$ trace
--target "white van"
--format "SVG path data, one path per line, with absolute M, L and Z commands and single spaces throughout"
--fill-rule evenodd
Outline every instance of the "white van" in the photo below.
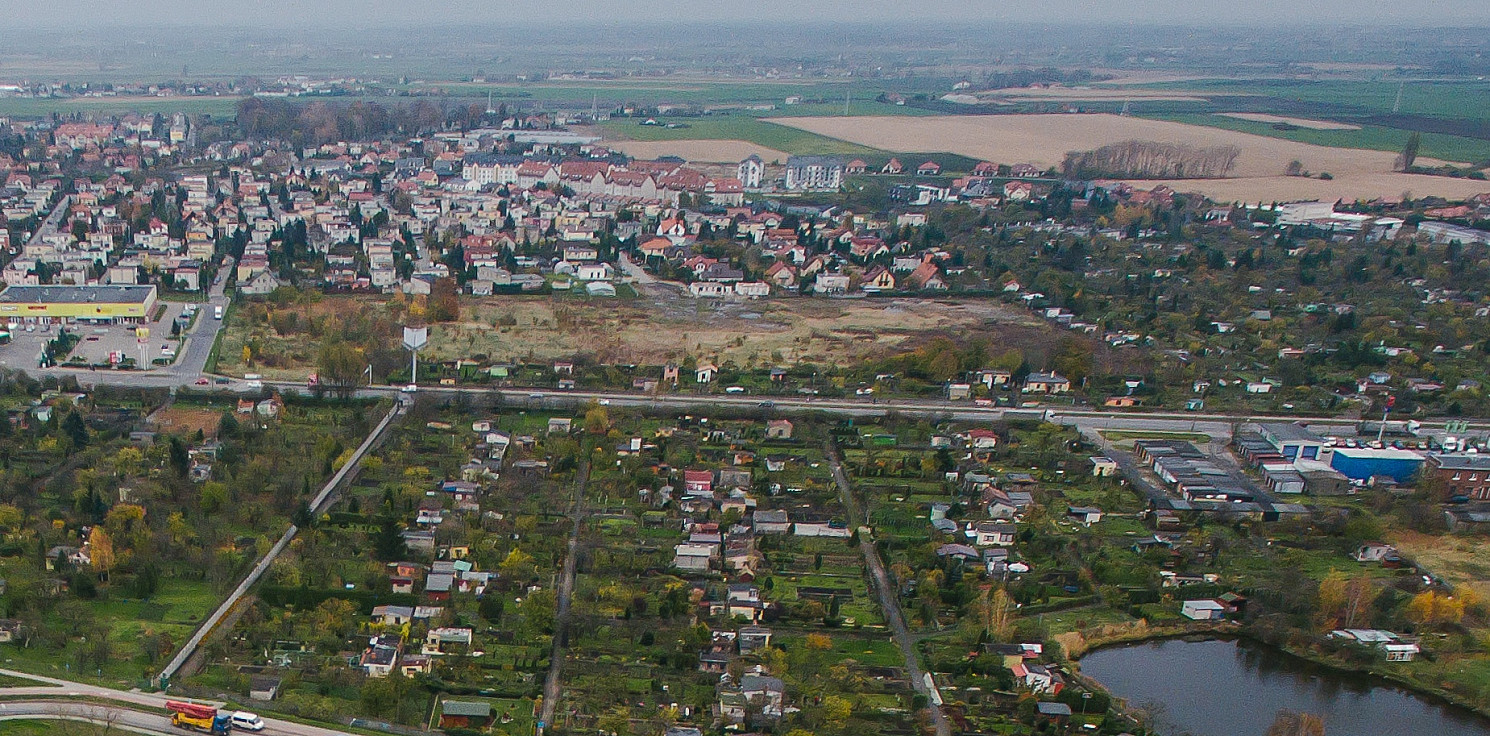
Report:
M 223 316 L 223 306 L 214 306 L 214 320 L 222 320 Z
M 244 711 L 239 711 L 232 714 L 231 719 L 231 725 L 234 729 L 257 732 L 261 731 L 265 728 L 265 724 L 262 718 L 256 714 Z

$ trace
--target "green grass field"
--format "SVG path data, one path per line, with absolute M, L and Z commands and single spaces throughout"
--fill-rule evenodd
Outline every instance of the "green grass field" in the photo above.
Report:
M 741 115 L 721 117 L 677 119 L 691 127 L 672 129 L 661 126 L 642 126 L 636 119 L 613 120 L 601 125 L 603 129 L 617 136 L 640 141 L 703 140 L 742 140 L 792 154 L 874 155 L 878 150 Z
M 110 733 L 118 733 L 119 729 L 78 722 L 59 721 L 47 719 L 19 719 L 15 720 L 0 721 L 0 736 L 50 736 L 56 734 L 67 734 L 73 736 L 99 736 Z
M 1409 131 L 1379 126 L 1364 126 L 1359 130 L 1319 130 L 1303 128 L 1279 131 L 1270 124 L 1205 113 L 1142 115 L 1143 117 L 1218 128 L 1324 146 L 1389 151 L 1400 151 L 1410 135 Z M 1422 135 L 1421 155 L 1455 162 L 1474 163 L 1490 159 L 1490 142 L 1458 136 L 1427 133 Z
M 1367 114 L 1390 114 L 1396 102 L 1400 82 L 1396 79 L 1371 80 L 1201 80 L 1143 85 L 1134 88 L 1189 90 L 1202 93 L 1206 92 L 1264 96 L 1296 101 L 1355 107 Z M 1490 80 L 1466 80 L 1462 81 L 1411 81 L 1402 86 L 1401 114 L 1483 119 L 1490 116 Z

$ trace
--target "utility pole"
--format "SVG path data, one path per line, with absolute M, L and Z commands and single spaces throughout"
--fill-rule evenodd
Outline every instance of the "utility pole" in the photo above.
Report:
M 844 116 L 847 117 L 850 115 L 850 92 L 846 90 L 845 95 L 845 99 Z

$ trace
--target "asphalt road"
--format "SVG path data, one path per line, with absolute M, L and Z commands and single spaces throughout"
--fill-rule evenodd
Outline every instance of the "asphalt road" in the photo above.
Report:
M 0 675 L 36 681 L 38 685 L 0 688 L 0 697 L 24 699 L 0 702 L 0 719 L 32 718 L 82 720 L 104 725 L 113 725 L 145 733 L 178 735 L 184 732 L 170 725 L 168 717 L 153 713 L 142 712 L 134 708 L 164 708 L 167 701 L 180 698 L 133 691 L 123 691 L 11 670 L 0 669 Z M 269 736 L 347 736 L 345 731 L 265 718 L 266 727 L 262 734 Z M 66 698 L 86 698 L 116 702 L 114 706 L 95 702 L 72 700 Z M 196 700 L 198 702 L 221 707 L 221 702 Z

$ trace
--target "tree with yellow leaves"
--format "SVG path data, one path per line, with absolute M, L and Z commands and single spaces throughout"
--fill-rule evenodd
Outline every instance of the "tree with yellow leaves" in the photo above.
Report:
M 1416 594 L 1407 604 L 1405 615 L 1411 621 L 1421 626 L 1438 626 L 1457 625 L 1462 622 L 1467 604 L 1465 596 L 1442 595 L 1430 590 Z
M 103 580 L 108 580 L 117 562 L 113 542 L 106 529 L 99 527 L 93 529 L 88 538 L 89 559 L 93 568 Z

